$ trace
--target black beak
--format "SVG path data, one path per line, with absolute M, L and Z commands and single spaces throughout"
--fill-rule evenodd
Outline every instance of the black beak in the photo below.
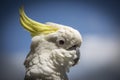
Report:
M 78 62 L 80 58 L 80 51 L 78 46 L 76 49 L 76 52 L 77 58 L 74 59 L 74 64 L 72 66 L 76 65 Z

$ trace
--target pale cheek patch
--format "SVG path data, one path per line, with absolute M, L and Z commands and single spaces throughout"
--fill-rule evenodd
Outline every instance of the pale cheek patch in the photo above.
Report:
M 68 68 L 72 66 L 72 64 L 74 64 L 73 60 L 76 58 L 76 51 L 67 51 L 63 49 L 58 49 L 54 50 L 51 56 L 53 57 L 51 58 L 55 60 L 52 61 L 54 61 L 56 65 L 58 65 L 56 64 L 66 67 L 64 68 Z

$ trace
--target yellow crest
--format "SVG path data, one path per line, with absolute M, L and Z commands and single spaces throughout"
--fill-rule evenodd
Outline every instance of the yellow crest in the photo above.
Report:
M 23 7 L 21 7 L 20 10 L 20 22 L 23 27 L 28 31 L 30 32 L 32 36 L 40 35 L 43 34 L 44 35 L 52 33 L 57 31 L 59 29 L 56 27 L 54 27 L 44 24 L 38 22 L 33 20 L 26 16 L 25 12 L 24 11 Z

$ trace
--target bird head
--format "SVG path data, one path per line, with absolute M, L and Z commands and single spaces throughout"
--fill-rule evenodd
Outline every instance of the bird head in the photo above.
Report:
M 82 42 L 82 38 L 79 32 L 71 27 L 63 25 L 50 22 L 44 23 L 46 24 L 40 23 L 38 22 L 33 20 L 26 16 L 26 15 L 23 8 L 21 8 L 20 11 L 20 22 L 23 27 L 28 31 L 29 31 L 32 37 L 31 51 L 29 53 L 26 59 L 25 64 L 26 68 L 28 68 L 32 65 L 29 64 L 32 62 L 37 65 L 39 64 L 41 70 L 43 65 L 49 67 L 49 69 L 54 69 L 54 71 L 60 72 L 57 70 L 61 70 L 62 74 L 68 70 L 68 68 L 77 64 L 79 60 L 80 56 L 80 47 Z M 40 56 L 36 58 L 34 56 Z M 34 72 L 32 73 L 37 73 L 37 70 L 36 72 L 32 71 Z M 43 73 L 39 71 L 38 73 Z M 36 61 L 39 60 L 39 62 Z M 58 67 L 57 68 L 57 69 L 54 68 Z M 46 69 L 48 69 L 47 67 Z M 51 72 L 53 72 L 52 70 Z

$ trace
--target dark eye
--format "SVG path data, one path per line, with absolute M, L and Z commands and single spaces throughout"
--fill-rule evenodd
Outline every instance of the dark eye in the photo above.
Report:
M 57 42 L 58 47 L 59 46 L 63 46 L 65 43 L 65 39 L 61 37 L 59 37 L 56 42 Z
M 59 40 L 59 43 L 60 45 L 64 45 L 65 42 L 63 40 Z

